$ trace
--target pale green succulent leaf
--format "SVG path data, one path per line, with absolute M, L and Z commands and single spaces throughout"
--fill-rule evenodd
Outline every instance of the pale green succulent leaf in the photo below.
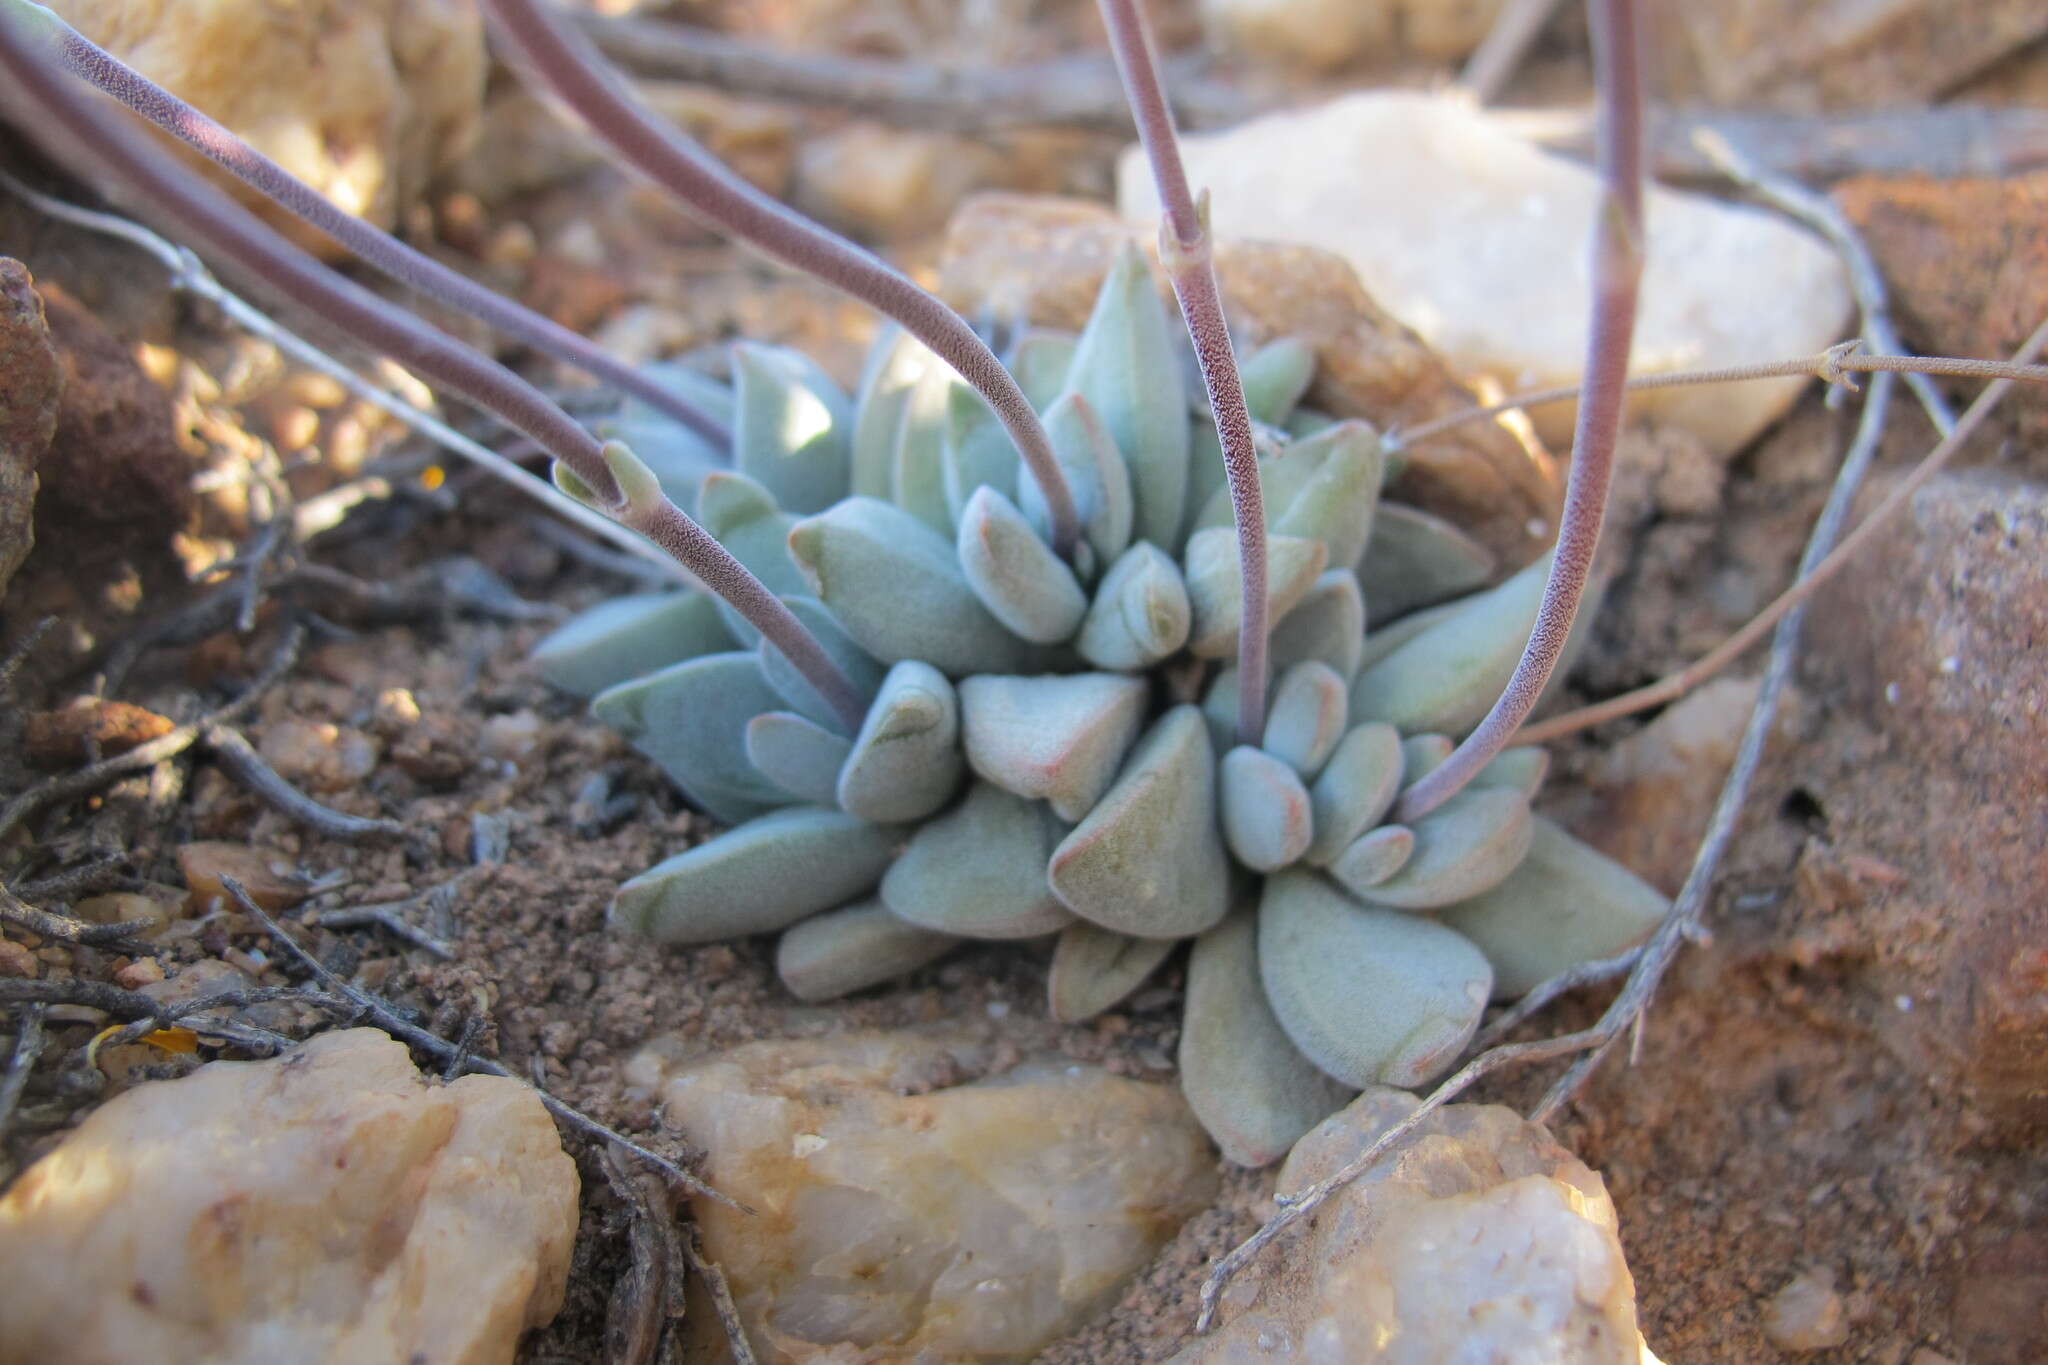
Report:
M 1068 675 L 1014 676 L 983 674 L 964 679 L 958 689 L 967 764 L 983 779 L 1025 799 L 1046 800 L 1061 819 L 1077 823 L 1102 798 L 1142 725 L 1150 688 L 1144 679 L 1105 672 Z
M 849 682 L 863 705 L 871 703 L 887 670 L 852 640 L 832 613 L 816 597 L 792 596 L 781 599 L 791 612 L 819 644 Z M 757 646 L 762 673 L 771 688 L 793 709 L 834 733 L 844 734 L 846 724 L 837 711 L 765 637 Z
M 898 833 L 827 809 L 795 808 L 761 816 L 667 860 L 622 884 L 609 911 L 612 927 L 666 944 L 697 944 L 779 930 L 817 912 L 845 902 L 872 889 L 887 867 Z
M 914 926 L 888 911 L 879 899 L 869 899 L 807 919 L 784 932 L 777 945 L 776 966 L 778 976 L 793 996 L 809 1004 L 836 999 L 906 974 L 935 961 L 965 941 L 958 937 Z
M 1087 1020 L 1122 1002 L 1148 978 L 1173 950 L 1177 942 L 1167 939 L 1143 939 L 1108 931 L 1086 921 L 1074 921 L 1059 933 L 1048 974 L 1048 1006 L 1051 1017 L 1066 1024 Z
M 1192 619 L 1188 650 L 1199 658 L 1222 658 L 1236 653 L 1243 602 L 1243 586 L 1236 534 L 1232 528 L 1211 528 L 1196 532 L 1189 540 L 1184 566 Z M 1325 567 L 1328 550 L 1322 541 L 1274 535 L 1267 539 L 1267 556 L 1269 620 L 1279 620 L 1303 598 Z
M 1260 748 L 1291 766 L 1304 780 L 1314 780 L 1345 732 L 1349 693 L 1343 677 L 1326 663 L 1314 660 L 1292 665 L 1278 675 L 1270 700 Z
M 1261 749 L 1238 745 L 1224 755 L 1217 779 L 1225 841 L 1238 862 L 1256 872 L 1270 873 L 1297 861 L 1307 849 L 1312 836 L 1311 796 L 1293 766 Z
M 892 913 L 921 927 L 982 940 L 1025 938 L 1058 931 L 1074 919 L 1053 893 L 1046 876 L 1047 860 L 1066 827 L 1044 806 L 977 780 L 957 807 L 922 825 L 882 880 L 881 897 Z
M 906 823 L 930 815 L 950 800 L 966 769 L 960 753 L 960 709 L 954 686 L 932 666 L 912 660 L 896 664 L 885 676 L 836 781 L 840 808 L 869 820 Z
M 1353 842 L 1380 823 L 1396 800 L 1403 783 L 1403 752 L 1399 733 L 1390 724 L 1368 723 L 1353 727 L 1344 734 L 1310 790 L 1315 835 L 1305 856 L 1310 865 L 1328 866 Z
M 701 655 L 732 650 L 736 643 L 721 621 L 715 600 L 703 592 L 686 591 L 629 595 L 606 600 L 574 616 L 543 639 L 529 656 L 537 673 L 551 685 L 573 695 L 590 697 L 615 685 Z
M 1430 919 L 1358 904 L 1315 873 L 1290 869 L 1267 879 L 1260 906 L 1257 947 L 1261 979 L 1275 1017 L 1297 1048 L 1327 1075 L 1358 1089 L 1376 1083 L 1409 1087 L 1425 1084 L 1450 1067 L 1475 1031 L 1491 989 L 1491 968 L 1473 943 Z
M 1071 638 L 1080 625 L 1089 603 L 1073 573 L 1040 537 L 1013 503 L 993 486 L 983 485 L 969 498 L 960 516 L 956 544 L 959 566 L 970 589 L 995 618 L 1014 635 L 1036 644 L 1053 645 Z
M 1363 651 L 1367 607 L 1356 576 L 1350 569 L 1329 569 L 1317 578 L 1300 602 L 1275 625 L 1269 640 L 1269 657 L 1276 674 L 1298 663 L 1315 659 L 1334 669 L 1348 686 L 1358 673 Z
M 954 526 L 946 496 L 944 452 L 949 396 L 956 383 L 950 369 L 940 369 L 923 375 L 906 395 L 891 465 L 890 502 L 942 535 L 951 536 Z
M 1015 488 L 1020 458 L 1011 436 L 980 395 L 963 383 L 956 383 L 949 389 L 945 439 L 942 448 L 943 483 L 951 522 L 957 526 L 969 501 L 983 485 L 1000 491 Z
M 1412 829 L 1402 825 L 1382 824 L 1355 840 L 1334 859 L 1330 866 L 1331 875 L 1342 885 L 1356 894 L 1387 881 L 1401 870 L 1412 856 L 1416 845 L 1416 837 Z
M 754 770 L 745 752 L 745 729 L 752 717 L 765 711 L 782 709 L 783 702 L 768 686 L 752 652 L 708 654 L 607 689 L 591 701 L 592 714 L 619 732 L 705 810 L 727 823 L 738 823 L 790 802 L 789 796 Z
M 1490 550 L 1446 521 L 1407 505 L 1384 502 L 1375 517 L 1374 531 L 1358 568 L 1375 620 L 1390 622 L 1417 608 L 1435 605 L 1481 588 L 1492 578 L 1498 561 Z
M 1549 771 L 1550 753 L 1540 746 L 1528 745 L 1504 750 L 1475 774 L 1469 785 L 1477 787 L 1503 787 L 1517 791 L 1526 799 L 1532 799 Z
M 1019 333 L 1005 357 L 1005 364 L 1035 409 L 1045 413 L 1066 389 L 1079 339 L 1073 334 L 1028 327 Z
M 1113 931 L 1151 938 L 1179 937 L 1204 931 L 1220 920 L 1228 907 L 1229 869 L 1217 823 L 1214 752 L 1198 708 L 1183 704 L 1159 717 L 1138 743 L 1111 788 L 1054 852 L 1050 869 L 1051 885 L 1064 903 L 1082 917 Z
M 1270 426 L 1280 426 L 1285 423 L 1307 391 L 1314 375 L 1317 359 L 1314 347 L 1299 337 L 1281 337 L 1262 345 L 1245 357 L 1240 366 L 1242 386 L 1247 407 L 1253 419 Z
M 820 511 L 846 495 L 849 488 L 849 441 L 851 406 L 842 390 L 807 357 L 794 350 L 741 343 L 731 347 L 736 400 L 733 430 L 735 467 L 770 490 L 781 506 L 800 516 Z
M 1355 1090 L 1325 1074 L 1296 1048 L 1271 1011 L 1259 973 L 1256 914 L 1249 908 L 1238 910 L 1195 941 L 1189 960 L 1178 1057 L 1182 1090 L 1196 1116 L 1230 1162 L 1254 1169 L 1283 1158 L 1302 1135 L 1346 1103 Z
M 1486 714 L 1506 684 L 1522 654 L 1539 607 L 1549 565 L 1546 555 L 1497 587 L 1459 601 L 1456 608 L 1361 672 L 1351 692 L 1352 721 L 1385 720 L 1409 734 L 1420 732 L 1465 733 Z
M 743 743 L 750 764 L 764 777 L 797 800 L 828 808 L 837 805 L 837 778 L 852 747 L 848 739 L 795 712 L 775 711 L 754 716 L 747 724 Z
M 1109 564 L 1124 552 L 1131 542 L 1134 508 L 1129 471 L 1113 438 L 1085 396 L 1070 393 L 1053 404 L 1044 417 L 1049 444 L 1076 503 L 1084 539 L 1102 564 Z M 1050 510 L 1034 473 L 1020 462 L 1017 476 L 1018 506 L 1035 530 L 1048 542 L 1052 538 Z
M 913 390 L 927 377 L 942 372 L 944 363 L 925 345 L 894 322 L 886 322 L 880 330 L 868 354 L 858 392 L 850 440 L 850 491 L 853 495 L 889 500 L 894 490 L 894 465 Z
M 1177 652 L 1186 642 L 1192 623 L 1192 610 L 1179 567 L 1162 551 L 1148 542 L 1138 542 L 1123 553 L 1100 579 L 1075 643 L 1082 658 L 1097 667 L 1114 671 L 1139 671 Z
M 1413 851 L 1399 871 L 1387 879 L 1364 886 L 1347 886 L 1352 893 L 1371 903 L 1406 910 L 1434 910 L 1475 896 L 1503 881 L 1525 857 L 1532 839 L 1533 819 L 1526 798 L 1508 788 L 1467 788 L 1408 826 L 1416 837 Z
M 1406 736 L 1402 742 L 1404 788 L 1413 785 L 1447 760 L 1455 749 L 1455 742 L 1446 735 L 1429 733 Z

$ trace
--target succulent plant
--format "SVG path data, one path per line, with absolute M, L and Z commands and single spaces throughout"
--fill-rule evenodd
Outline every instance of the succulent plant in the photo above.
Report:
M 1315 362 L 1309 347 L 1283 338 L 1247 357 L 1243 385 L 1258 431 L 1269 544 L 1270 706 L 1257 743 L 1239 742 L 1235 650 L 1243 592 L 1217 441 L 1147 261 L 1133 246 L 1113 264 L 1080 337 L 1021 328 L 1003 357 L 1041 417 L 1082 519 L 1074 558 L 1056 555 L 1042 491 L 980 399 L 915 339 L 885 330 L 852 399 L 800 354 L 736 345 L 729 385 L 680 366 L 656 374 L 733 429 L 730 452 L 643 404 L 624 408 L 610 429 L 818 638 L 861 695 L 866 715 L 852 727 L 736 613 L 705 592 L 659 593 L 604 602 L 549 635 L 534 656 L 543 676 L 576 694 L 729 830 L 627 880 L 610 911 L 616 928 L 675 945 L 780 931 L 779 974 L 800 999 L 825 1000 L 917 969 L 969 939 L 1053 939 L 1048 1008 L 1063 1021 L 1088 1017 L 1129 996 L 1183 938 L 1193 940 L 1180 1059 L 1190 1103 L 1232 1160 L 1263 1165 L 1366 1084 L 1421 1085 L 1457 1058 L 1488 1002 L 1646 935 L 1665 914 L 1662 895 L 1530 810 L 1545 754 L 1509 749 L 1452 799 L 1408 825 L 1390 823 L 1396 799 L 1482 717 L 1521 656 L 1545 577 L 1541 560 L 1492 585 L 1492 556 L 1449 524 L 1381 497 L 1389 463 L 1374 429 L 1300 408 Z

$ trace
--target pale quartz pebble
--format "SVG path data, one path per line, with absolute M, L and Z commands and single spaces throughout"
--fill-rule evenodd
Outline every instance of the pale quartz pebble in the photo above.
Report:
M 1185 643 L 1193 620 L 1185 583 L 1178 566 L 1162 551 L 1148 542 L 1139 542 L 1117 558 L 1101 579 L 1075 645 L 1084 659 L 1100 668 L 1117 671 L 1137 671 L 1168 657 Z
M 1009 499 L 992 487 L 983 484 L 970 495 L 960 518 L 956 546 L 965 580 L 983 604 L 1010 632 L 1035 643 L 1051 645 L 1067 640 L 1079 627 L 1089 603 L 1072 571 L 1039 536 Z
M 848 398 L 814 363 L 797 351 L 742 342 L 731 346 L 735 407 L 733 426 L 733 466 L 769 489 L 783 509 L 800 516 L 819 512 L 849 493 L 848 432 L 852 424 Z
M 905 822 L 925 817 L 942 807 L 957 789 L 966 768 L 959 754 L 960 710 L 956 690 L 937 669 L 916 661 L 903 661 L 891 669 L 882 684 L 840 773 L 837 785 L 838 805 L 849 813 L 870 821 Z
M 611 599 L 579 614 L 542 640 L 530 657 L 532 666 L 551 686 L 578 696 L 591 696 L 621 682 L 706 653 L 729 651 L 737 644 L 722 622 L 713 599 L 703 592 L 635 594 Z
M 1399 793 L 1403 774 L 1403 747 L 1397 730 L 1383 722 L 1354 726 L 1342 738 L 1310 790 L 1314 836 L 1304 856 L 1310 863 L 1325 867 L 1355 841 L 1383 819 Z
M 752 718 L 747 725 L 744 742 L 749 761 L 762 775 L 800 801 L 825 806 L 837 804 L 837 778 L 852 748 L 850 741 L 793 712 L 766 712 Z
M 200 915 L 233 905 L 224 881 L 234 879 L 257 906 L 273 912 L 298 904 L 313 892 L 313 883 L 297 871 L 290 860 L 275 851 L 256 846 L 224 841 L 198 841 L 178 846 L 177 860 L 189 891 L 187 910 Z
M 1217 778 L 1225 842 L 1240 863 L 1256 872 L 1272 872 L 1297 860 L 1309 845 L 1311 834 L 1310 795 L 1294 768 L 1278 757 L 1251 746 L 1238 746 L 1225 753 Z
M 1805 1271 L 1788 1282 L 1764 1305 L 1760 1323 L 1765 1338 L 1782 1351 L 1801 1353 L 1829 1349 L 1845 1344 L 1849 1327 L 1847 1309 L 1837 1289 L 1834 1272 L 1824 1267 Z
M 1183 522 L 1189 466 L 1189 429 L 1187 393 L 1176 342 L 1177 321 L 1170 319 L 1146 258 L 1131 242 L 1123 243 L 1103 283 L 1073 356 L 1066 392 L 1080 394 L 1096 412 L 1124 458 L 1133 497 L 1132 536 L 1164 548 L 1173 545 Z
M 1394 6 L 1353 0 L 1201 0 L 1198 9 L 1207 46 L 1220 53 L 1319 72 L 1333 71 L 1369 53 L 1388 50 L 1396 36 Z
M 1448 736 L 1437 734 L 1419 734 L 1402 739 L 1403 771 L 1403 787 L 1411 786 L 1443 763 L 1455 749 L 1455 744 Z
M 1019 672 L 1037 658 L 1035 648 L 1009 632 L 976 598 L 963 575 L 953 541 L 895 505 L 865 498 L 850 498 L 796 524 L 788 533 L 788 548 L 809 581 L 811 591 L 831 609 L 850 636 L 870 654 L 886 663 L 920 659 L 952 677 L 985 671 Z
M 1601 195 L 1592 169 L 1537 148 L 1458 96 L 1380 92 L 1345 96 L 1313 107 L 1268 115 L 1222 133 L 1182 139 L 1187 175 L 1212 193 L 1213 229 L 1220 237 L 1292 242 L 1330 249 L 1350 262 L 1370 294 L 1463 372 L 1492 374 L 1511 392 L 1578 383 L 1586 351 L 1591 237 Z M 1830 247 L 1775 215 L 1653 185 L 1647 195 L 1646 255 L 1630 374 L 1740 365 L 1756 358 L 1812 355 L 1843 337 L 1853 306 L 1846 274 Z M 1794 377 L 1733 385 L 1650 391 L 1634 395 L 1631 412 L 1692 430 L 1718 452 L 1736 451 L 1781 414 L 1809 381 Z M 1131 221 L 1157 221 L 1157 196 L 1145 158 L 1133 148 L 1118 164 L 1119 209 Z M 1558 447 L 1569 444 L 1574 406 L 1567 401 L 1532 410 L 1540 435 Z M 1370 175 L 1330 175 L 1331 165 L 1371 166 Z
M 1183 1094 L 1228 1161 L 1247 1167 L 1261 1167 L 1281 1158 L 1304 1133 L 1345 1103 L 1355 1091 L 1326 1075 L 1298 1051 L 1272 1013 L 1258 971 L 1255 912 L 1241 908 L 1195 941 L 1189 961 L 1178 1058 Z
M 1174 938 L 1202 932 L 1220 920 L 1228 909 L 1229 865 L 1218 830 L 1214 754 L 1200 710 L 1189 704 L 1165 712 L 1142 737 L 1110 790 L 1054 852 L 1049 870 L 1053 890 L 1070 909 L 1104 928 L 1141 937 Z
M 1467 788 L 1409 825 L 1415 841 L 1412 853 L 1392 877 L 1350 890 L 1371 903 L 1409 910 L 1432 910 L 1465 900 L 1500 884 L 1523 860 L 1533 839 L 1533 817 L 1525 797 L 1507 788 Z
M 1487 585 L 1498 563 L 1493 552 L 1444 519 L 1402 504 L 1382 501 L 1375 515 L 1373 531 L 1358 567 L 1360 582 L 1371 586 L 1372 619 L 1391 622 L 1416 609 L 1436 605 Z
M 1258 954 L 1261 976 L 1274 1014 L 1297 1047 L 1324 1072 L 1348 1084 L 1420 1085 L 1440 1074 L 1459 1054 L 1476 1029 L 1491 987 L 1491 970 L 1478 949 L 1460 935 L 1428 918 L 1360 904 L 1314 873 L 1291 869 L 1267 878 L 1260 905 Z
M 1236 651 L 1243 604 L 1241 572 L 1236 534 L 1233 528 L 1214 527 L 1197 531 L 1189 538 L 1184 566 L 1193 623 L 1187 648 L 1199 658 L 1221 658 Z M 1269 622 L 1281 619 L 1304 597 L 1326 565 L 1328 550 L 1322 541 L 1279 535 L 1267 536 Z
M 1305 780 L 1313 780 L 1344 733 L 1349 699 L 1344 678 L 1336 669 L 1317 660 L 1294 665 L 1279 675 L 1272 692 L 1261 749 L 1290 765 Z
M 1394 724 L 1406 734 L 1430 731 L 1460 734 L 1474 727 L 1493 705 L 1521 657 L 1542 596 L 1548 569 L 1547 555 L 1493 589 L 1461 599 L 1425 629 L 1360 671 L 1351 693 L 1352 721 L 1381 720 Z
M 1473 941 L 1494 965 L 1496 998 L 1511 999 L 1581 962 L 1612 956 L 1649 936 L 1669 912 L 1669 902 L 1653 886 L 1541 816 L 1536 816 L 1527 854 L 1503 882 L 1473 898 L 1442 908 L 1441 920 Z
M 1351 843 L 1330 865 L 1331 875 L 1342 885 L 1361 896 L 1398 873 L 1412 857 L 1416 842 L 1415 832 L 1405 825 L 1380 825 Z
M 538 747 L 544 735 L 544 725 L 540 717 L 531 710 L 522 710 L 491 716 L 478 732 L 477 747 L 486 756 L 506 762 L 516 763 L 530 757 Z M 366 777 L 369 769 L 365 768 L 361 774 Z
M 922 928 L 894 915 L 876 898 L 807 919 L 784 932 L 777 944 L 776 970 L 785 987 L 800 1000 L 813 1003 L 835 999 L 906 974 L 932 962 L 963 942 L 959 937 Z
M 1620 1245 L 1615 1209 L 1599 1176 L 1558 1145 L 1546 1130 L 1497 1105 L 1452 1104 L 1427 1117 L 1416 1135 L 1337 1192 L 1293 1240 L 1284 1239 L 1248 1267 L 1222 1298 L 1220 1326 L 1173 1356 L 1171 1365 L 1436 1365 L 1440 1362 L 1542 1361 L 1550 1365 L 1656 1365 L 1637 1328 L 1634 1285 Z M 1343 1168 L 1418 1103 L 1412 1095 L 1376 1087 L 1302 1137 L 1278 1175 L 1277 1194 L 1294 1195 Z
M 1276 623 L 1269 642 L 1269 663 L 1277 673 L 1305 661 L 1319 661 L 1334 669 L 1347 685 L 1357 676 L 1363 652 L 1367 610 L 1358 575 L 1347 569 L 1328 570 L 1318 578 L 1298 604 Z
M 777 930 L 871 890 L 880 879 L 892 856 L 895 832 L 839 812 L 812 807 L 794 807 L 752 820 L 660 863 L 621 884 L 609 910 L 611 927 L 668 944 L 705 943 Z
M 265 725 L 258 742 L 258 753 L 282 778 L 315 792 L 335 793 L 356 787 L 374 771 L 380 755 L 378 742 L 362 731 L 325 722 L 287 718 Z
M 708 1256 L 724 1268 L 747 1333 L 762 1360 L 807 1365 L 892 1361 L 1022 1362 L 1105 1307 L 1187 1219 L 1206 1207 L 1218 1187 L 1213 1158 L 1185 1103 L 1171 1086 L 1129 1080 L 1059 1058 L 962 1084 L 986 1070 L 995 1048 L 978 1038 L 902 1032 L 749 1043 L 706 1058 L 678 1060 L 692 1045 L 681 1039 L 657 1039 L 626 1065 L 629 1088 L 659 1105 L 682 1139 L 706 1152 L 703 1179 L 758 1213 L 699 1198 L 693 1206 Z M 689 1359 L 718 1359 L 723 1349 L 713 1315 L 691 1313 Z
M 1080 1022 L 1113 1007 L 1137 989 L 1178 945 L 1174 939 L 1141 939 L 1106 930 L 1085 921 L 1076 921 L 1060 931 L 1048 975 L 1048 1004 L 1051 1017 L 1065 1023 Z
M 1047 861 L 1066 828 L 1042 805 L 976 780 L 958 806 L 921 826 L 881 880 L 882 902 L 905 921 L 945 933 L 984 939 L 1027 938 L 1058 931 L 1074 920 L 1053 892 L 1046 875 Z
M 565 1293 L 578 1217 L 578 1176 L 536 1091 L 521 1081 L 472 1074 L 447 1083 L 419 1075 L 402 1044 L 376 1029 L 330 1031 L 267 1061 L 215 1061 L 180 1079 L 144 1083 L 109 1100 L 17 1180 L 0 1203 L 0 1275 L 8 1306 L 0 1316 L 0 1359 L 50 1365 L 146 1360 L 339 1365 L 376 1361 L 512 1361 L 521 1332 L 552 1319 Z
M 985 674 L 964 679 L 958 688 L 965 759 L 978 776 L 1023 798 L 1047 800 L 1060 818 L 1074 824 L 1084 817 L 1107 790 L 1143 722 L 1149 688 L 1144 678 L 1106 673 L 1019 677 Z

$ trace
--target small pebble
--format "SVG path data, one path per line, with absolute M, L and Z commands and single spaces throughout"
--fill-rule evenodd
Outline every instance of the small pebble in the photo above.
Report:
M 125 989 L 133 990 L 163 981 L 166 976 L 159 961 L 151 956 L 133 961 L 115 972 L 115 982 Z
M 356 786 L 375 769 L 380 751 L 375 741 L 363 732 L 325 722 L 286 720 L 267 726 L 258 745 L 260 755 L 286 780 L 318 792 L 340 792 Z
M 483 725 L 479 738 L 479 746 L 490 756 L 509 761 L 517 761 L 530 755 L 539 744 L 542 733 L 542 722 L 534 712 L 524 710 L 492 717 Z
M 1834 1273 L 1825 1267 L 1804 1272 L 1789 1282 L 1763 1307 L 1762 1328 L 1766 1338 L 1782 1350 L 1793 1352 L 1817 1351 L 1842 1345 L 1848 1337 L 1847 1313 L 1842 1299 L 1836 1290 Z
M 0 977 L 21 978 L 35 978 L 38 974 L 38 966 L 35 956 L 29 949 L 9 939 L 0 938 Z

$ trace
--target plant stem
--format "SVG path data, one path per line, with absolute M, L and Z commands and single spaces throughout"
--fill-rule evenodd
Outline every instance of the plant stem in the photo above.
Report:
M 1020 387 L 984 342 L 951 309 L 878 258 L 799 215 L 743 181 L 691 141 L 641 108 L 584 36 L 565 25 L 543 0 L 482 0 L 494 31 L 516 52 L 527 70 L 580 116 L 614 152 L 716 226 L 779 261 L 831 285 L 892 318 L 956 370 L 991 406 L 1044 491 L 1052 524 L 1054 550 L 1070 557 L 1079 533 L 1079 512 L 1043 427 Z
M 731 437 L 725 427 L 674 393 L 611 356 L 579 334 L 468 279 L 335 205 L 216 121 L 126 65 L 66 25 L 57 50 L 66 69 L 209 158 L 238 179 L 330 237 L 360 260 L 400 283 L 479 318 L 504 333 L 585 372 L 684 423 L 719 449 L 729 449 Z
M 1168 272 L 1192 340 L 1219 435 L 1233 507 L 1241 569 L 1242 607 L 1238 646 L 1239 740 L 1254 747 L 1262 741 L 1266 706 L 1268 640 L 1270 635 L 1266 522 L 1253 431 L 1213 268 L 1206 195 L 1199 204 L 1192 195 L 1179 150 L 1173 115 L 1163 89 L 1149 29 L 1136 0 L 1100 0 L 1103 17 L 1141 139 L 1152 168 L 1162 207 L 1160 258 Z
M 1558 540 L 1531 638 L 1511 678 L 1490 712 L 1445 762 L 1410 787 L 1400 800 L 1395 818 L 1413 822 L 1453 796 L 1509 742 L 1538 701 L 1565 647 L 1596 553 L 1614 463 L 1643 256 L 1643 86 L 1634 0 L 1591 0 L 1589 10 L 1602 129 L 1599 160 L 1603 189 L 1595 236 L 1593 312 L 1586 370 L 1586 393 L 1580 404 Z
M 578 475 L 607 505 L 622 505 L 624 496 L 595 438 L 536 389 L 488 358 L 324 267 L 77 91 L 47 57 L 53 47 L 9 10 L 0 21 L 0 69 L 42 117 L 74 134 L 79 152 L 157 205 L 192 238 L 239 265 L 348 335 L 491 412 L 529 436 Z M 670 504 L 679 526 L 662 525 L 673 537 L 664 547 L 758 627 L 851 725 L 858 725 L 865 711 L 852 684 L 787 607 L 711 537 Z

